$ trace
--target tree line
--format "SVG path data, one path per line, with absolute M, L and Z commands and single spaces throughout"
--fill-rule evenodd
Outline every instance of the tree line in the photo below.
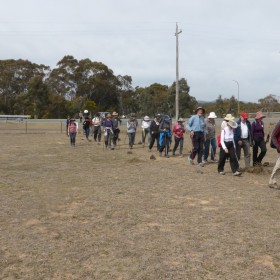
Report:
M 77 60 L 73 56 L 67 55 L 62 58 L 53 70 L 47 65 L 33 63 L 27 60 L 0 60 L 0 114 L 23 114 L 30 115 L 34 118 L 64 118 L 68 115 L 74 115 L 82 110 L 87 109 L 93 114 L 100 111 L 118 111 L 120 115 L 135 112 L 140 116 L 148 115 L 152 116 L 158 113 L 164 113 L 175 116 L 175 101 L 176 85 L 175 81 L 169 86 L 156 83 L 146 87 L 132 87 L 132 77 L 127 75 L 117 75 L 107 66 L 101 62 L 92 61 L 88 59 Z M 186 79 L 182 78 L 179 82 L 179 107 L 180 117 L 189 117 L 200 103 L 190 94 L 190 88 Z M 213 111 L 219 116 L 229 112 L 233 113 L 237 111 L 237 100 L 233 97 L 229 99 L 224 99 L 220 95 L 215 102 L 203 104 L 208 112 Z M 275 96 L 270 95 L 257 103 L 240 103 L 240 108 L 248 110 L 257 111 L 262 107 L 280 111 L 278 100 Z

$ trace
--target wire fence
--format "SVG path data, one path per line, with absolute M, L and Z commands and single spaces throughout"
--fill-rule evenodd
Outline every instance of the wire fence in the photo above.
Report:
M 14 120 L 0 120 L 0 133 L 24 133 L 28 134 L 37 133 L 62 133 L 66 134 L 66 119 L 27 119 L 22 121 Z M 264 118 L 265 128 L 270 130 L 276 125 L 280 118 Z M 216 119 L 216 127 L 218 130 L 223 119 Z M 78 122 L 78 129 L 79 133 L 83 133 L 82 123 Z M 122 120 L 121 128 L 126 129 L 127 120 Z M 139 128 L 141 131 L 141 121 L 139 118 L 138 123 Z M 172 124 L 175 124 L 176 120 L 172 120 Z M 254 121 L 251 118 L 250 121 Z M 187 122 L 187 118 L 185 121 Z

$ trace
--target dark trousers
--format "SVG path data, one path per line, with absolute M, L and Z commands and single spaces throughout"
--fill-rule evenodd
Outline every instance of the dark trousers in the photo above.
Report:
M 69 135 L 70 139 L 70 143 L 71 145 L 75 145 L 76 141 L 76 131 L 75 133 L 71 133 L 70 131 Z
M 132 132 L 134 133 L 128 133 L 129 145 L 132 149 L 133 144 L 134 146 L 136 132 Z
M 204 159 L 205 161 L 208 160 L 209 153 L 209 149 L 211 145 L 211 160 L 215 160 L 216 150 L 216 139 L 214 138 L 210 139 L 207 139 L 204 144 Z
M 227 156 L 229 156 L 231 169 L 234 174 L 239 168 L 237 157 L 233 143 L 234 142 L 226 142 L 227 150 L 228 148 L 228 153 L 225 153 L 224 149 L 221 146 L 220 151 L 218 167 L 218 172 L 220 172 L 224 171 L 225 161 L 226 163 Z
M 150 134 L 151 140 L 150 139 L 149 149 L 152 149 L 155 142 L 155 139 L 157 144 L 157 149 L 158 151 L 160 147 L 159 142 L 159 135 L 160 137 L 159 133 L 155 132 L 157 133 L 152 133 Z
M 193 149 L 192 147 L 192 152 L 190 156 L 191 159 L 193 160 L 197 154 L 197 162 L 200 163 L 202 162 L 203 149 L 204 141 L 204 133 L 202 132 L 194 132 L 194 134 L 192 138 L 191 138 Z
M 253 164 L 257 164 L 262 162 L 262 160 L 266 154 L 267 149 L 266 146 L 265 141 L 263 140 L 259 141 L 255 141 L 253 148 Z M 260 147 L 260 152 L 258 156 L 258 150 Z
M 119 139 L 119 135 L 120 131 L 119 128 L 115 128 L 117 129 L 114 129 L 113 133 L 114 132 L 113 140 L 112 138 L 114 146 L 118 145 L 117 144 L 117 140 Z
M 180 148 L 179 153 L 181 156 L 183 153 L 183 148 L 184 138 L 182 137 L 183 138 L 179 138 L 175 136 L 174 137 L 174 141 L 175 143 L 173 149 L 173 154 L 175 154 L 175 152 L 180 144 Z
M 96 142 L 97 138 L 99 143 L 101 140 L 101 126 L 93 126 L 93 131 L 94 139 Z

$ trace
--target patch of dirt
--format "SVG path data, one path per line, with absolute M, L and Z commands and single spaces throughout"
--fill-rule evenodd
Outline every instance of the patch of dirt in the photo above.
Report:
M 213 279 L 218 280 L 263 279 L 280 280 L 280 223 L 279 219 L 280 205 L 280 191 L 268 188 L 268 180 L 274 163 L 278 156 L 275 151 L 269 148 L 265 160 L 271 163 L 268 167 L 262 167 L 260 172 L 246 172 L 240 177 L 233 177 L 227 161 L 224 176 L 218 175 L 217 164 L 209 164 L 202 168 L 203 174 L 196 172 L 198 165 L 192 166 L 187 161 L 191 144 L 187 135 L 185 138 L 184 157 L 158 157 L 155 146 L 150 154 L 147 146 L 135 145 L 131 155 L 123 129 L 120 138 L 126 141 L 120 142 L 115 150 L 105 150 L 103 144 L 85 141 L 82 134 L 78 134 L 76 147 L 70 147 L 69 138 L 63 133 L 28 134 L 22 133 L 1 133 L 0 190 L 0 279 L 119 279 L 124 280 L 151 279 Z M 139 131 L 135 143 L 142 138 Z M 156 160 L 150 160 L 152 153 Z M 244 167 L 244 158 L 240 162 Z

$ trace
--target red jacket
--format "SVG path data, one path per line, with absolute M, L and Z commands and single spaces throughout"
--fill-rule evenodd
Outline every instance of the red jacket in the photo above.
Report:
M 271 136 L 271 140 L 276 147 L 276 148 L 279 154 L 280 152 L 280 121 L 279 121 L 273 131 Z
M 173 128 L 173 132 L 175 137 L 179 138 L 183 138 L 183 134 L 185 133 L 185 129 L 183 125 L 184 124 L 180 125 L 177 123 L 176 123 Z

